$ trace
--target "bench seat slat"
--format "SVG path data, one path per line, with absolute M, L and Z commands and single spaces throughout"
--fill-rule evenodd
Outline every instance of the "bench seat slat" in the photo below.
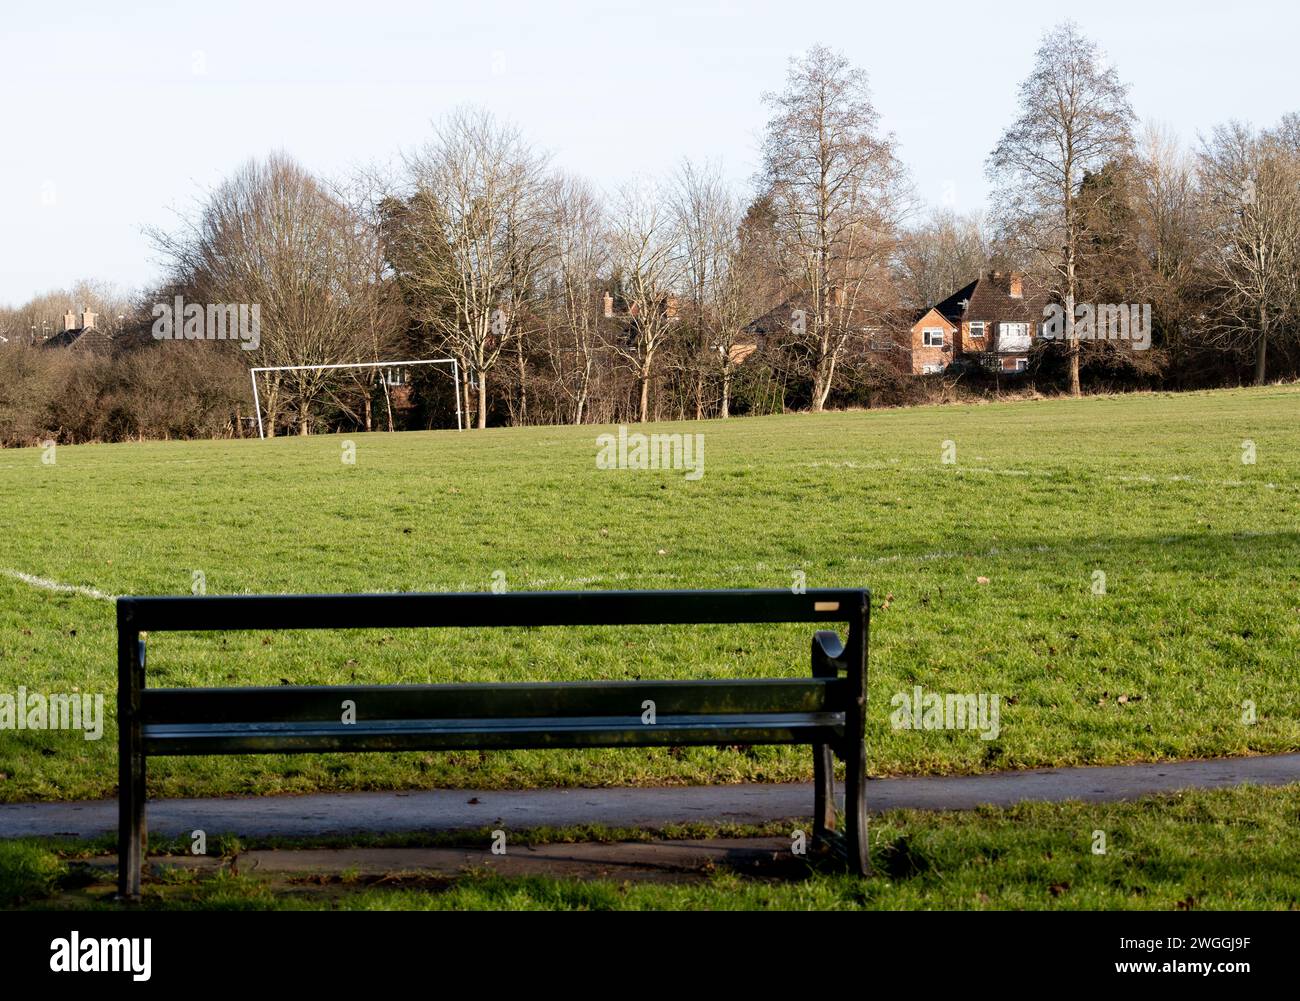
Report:
M 843 709 L 847 700 L 846 682 L 836 678 L 752 679 L 739 679 L 486 684 L 386 686 L 295 686 L 244 688 L 153 688 L 142 691 L 142 723 L 304 722 L 341 719 L 343 700 L 355 702 L 357 721 L 376 720 L 640 715 L 645 701 L 654 701 L 657 715 L 783 712 L 822 712 Z
M 482 719 L 374 720 L 353 724 L 308 722 L 184 724 L 154 724 L 143 727 L 144 750 L 151 755 L 195 755 L 219 753 L 289 753 L 319 751 L 374 751 L 751 744 L 804 744 L 839 740 L 844 733 L 844 714 L 832 712 L 773 713 L 706 715 L 658 715 L 655 724 L 643 724 L 639 716 L 557 717 Z

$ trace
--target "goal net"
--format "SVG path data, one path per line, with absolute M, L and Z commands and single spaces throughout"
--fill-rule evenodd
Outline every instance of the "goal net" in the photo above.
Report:
M 430 372 L 442 371 L 450 376 L 457 430 L 463 430 L 459 364 L 454 358 L 439 358 L 314 365 L 258 367 L 249 369 L 259 438 L 266 438 L 264 411 L 271 422 L 287 416 L 291 421 L 302 422 L 320 418 L 320 411 L 325 408 L 338 419 L 355 423 L 370 422 L 373 409 L 379 407 L 378 419 L 386 429 L 394 429 L 394 413 L 409 406 L 413 387 L 419 380 L 415 369 L 431 365 Z M 263 380 L 267 398 L 264 403 L 259 377 Z

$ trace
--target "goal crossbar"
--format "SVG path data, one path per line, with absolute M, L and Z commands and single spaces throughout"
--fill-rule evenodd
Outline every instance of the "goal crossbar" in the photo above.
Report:
M 460 381 L 458 361 L 453 358 L 427 359 L 356 363 L 344 363 L 288 366 L 256 367 L 250 369 L 254 403 L 260 438 L 265 439 L 257 380 L 257 373 L 296 371 L 310 371 L 365 368 L 398 368 L 407 366 L 448 364 L 452 366 L 452 373 L 456 406 L 457 431 L 463 430 L 463 424 L 460 395 Z

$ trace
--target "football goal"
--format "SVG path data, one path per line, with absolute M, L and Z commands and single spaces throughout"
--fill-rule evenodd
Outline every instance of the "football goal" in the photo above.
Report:
M 388 400 L 389 386 L 406 385 L 409 381 L 408 367 L 425 365 L 443 365 L 450 366 L 453 385 L 453 396 L 456 402 L 456 415 L 457 431 L 463 430 L 460 378 L 458 362 L 453 358 L 387 361 L 317 365 L 258 367 L 250 369 L 254 405 L 260 438 L 266 438 L 257 375 L 268 373 L 281 373 L 297 371 L 326 371 L 356 369 L 381 369 L 381 385 Z M 389 404 L 391 416 L 391 398 Z

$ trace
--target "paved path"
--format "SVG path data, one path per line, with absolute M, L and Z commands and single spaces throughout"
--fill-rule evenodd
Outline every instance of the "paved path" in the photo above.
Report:
M 491 825 L 513 830 L 598 824 L 614 827 L 655 828 L 682 822 L 754 824 L 812 816 L 811 784 L 743 785 L 726 786 L 528 790 L 475 792 L 468 790 L 344 793 L 245 798 L 160 800 L 149 803 L 149 830 L 173 837 L 201 829 L 211 835 L 229 832 L 245 837 L 299 837 L 368 832 L 372 834 L 473 829 Z M 1046 769 L 971 776 L 878 779 L 868 784 L 868 805 L 873 812 L 902 808 L 933 810 L 968 809 L 981 805 L 1007 806 L 1026 801 L 1116 801 L 1192 788 L 1220 788 L 1246 784 L 1275 785 L 1300 782 L 1300 753 L 1281 755 L 1105 767 Z M 45 836 L 96 836 L 116 831 L 116 800 L 0 805 L 0 837 Z

